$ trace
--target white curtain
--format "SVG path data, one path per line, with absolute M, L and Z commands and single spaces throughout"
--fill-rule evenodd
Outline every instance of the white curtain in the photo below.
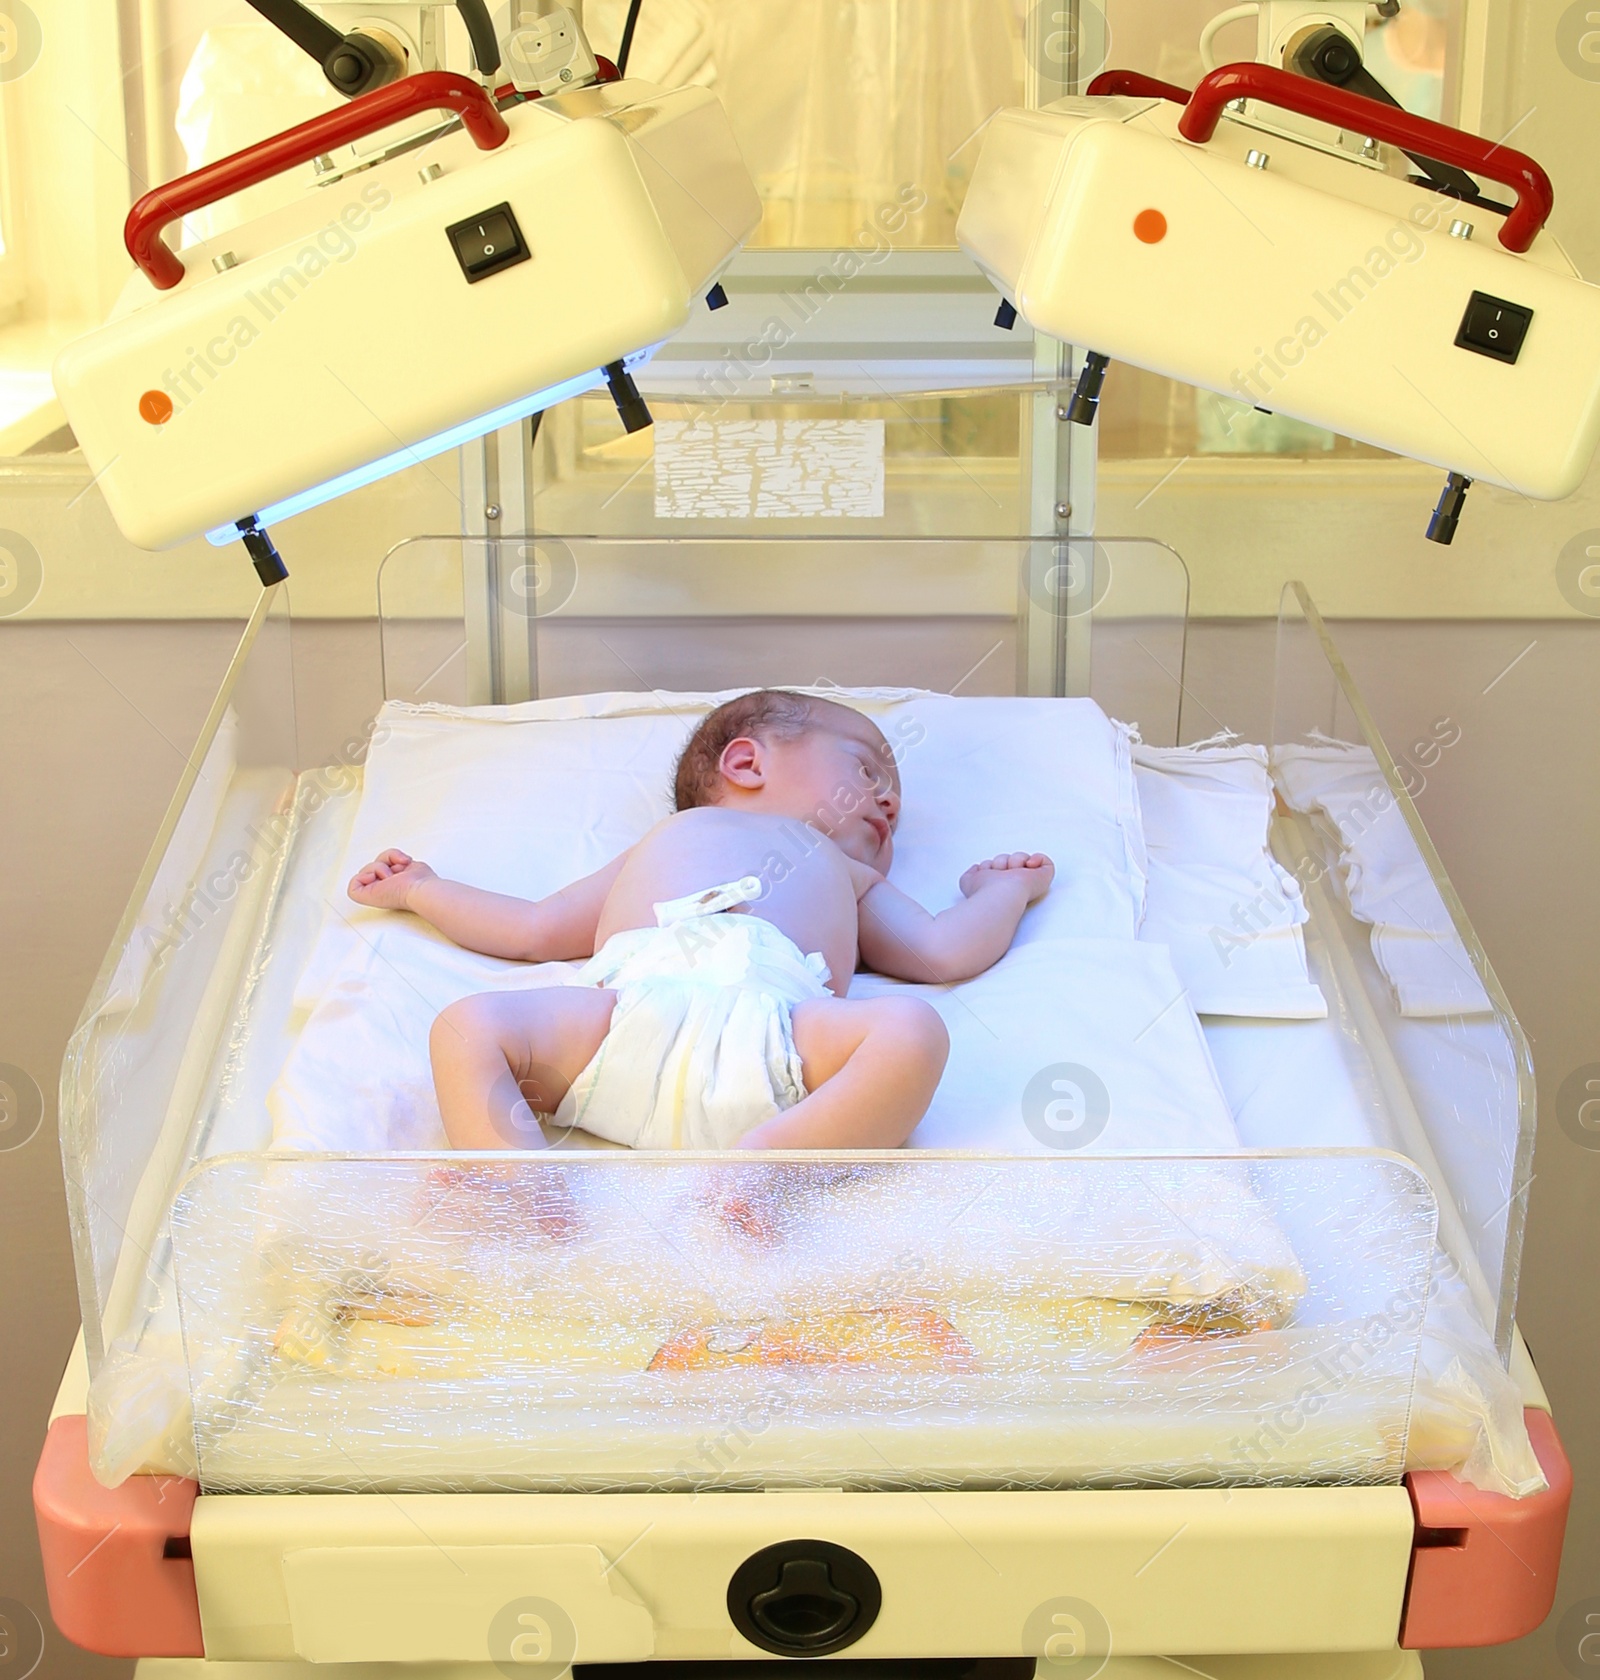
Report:
M 757 244 L 831 247 L 853 241 L 883 207 L 916 205 L 897 244 L 948 245 L 985 122 L 999 106 L 1022 102 L 1021 25 L 1015 0 L 643 0 L 629 72 L 668 85 L 694 81 L 713 86 L 726 108 L 768 211 Z M 587 0 L 584 20 L 598 52 L 616 51 L 627 0 Z
M 955 222 L 988 117 L 1000 106 L 1022 102 L 1020 0 L 643 0 L 629 73 L 665 86 L 710 85 L 723 101 L 768 212 L 755 244 L 833 247 L 852 243 L 887 207 L 905 213 L 896 245 L 952 245 Z M 215 26 L 203 38 L 184 79 L 177 125 L 190 169 L 339 103 L 314 63 L 263 22 Z M 273 182 L 191 219 L 188 232 L 197 238 L 261 213 L 302 187 L 303 182 Z M 609 56 L 617 52 L 628 0 L 586 0 L 583 20 L 596 51 Z

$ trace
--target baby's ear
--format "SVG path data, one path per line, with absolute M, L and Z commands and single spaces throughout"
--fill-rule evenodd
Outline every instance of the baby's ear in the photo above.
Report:
M 719 759 L 718 768 L 724 778 L 737 787 L 752 790 L 760 788 L 764 782 L 764 754 L 760 743 L 752 737 L 739 737 L 728 743 Z

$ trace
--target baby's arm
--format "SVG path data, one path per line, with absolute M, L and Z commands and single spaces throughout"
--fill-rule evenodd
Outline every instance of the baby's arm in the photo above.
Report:
M 967 870 L 961 878 L 962 901 L 934 916 L 881 877 L 860 898 L 859 950 L 868 968 L 891 977 L 923 983 L 948 983 L 968 979 L 991 967 L 1008 950 L 1026 907 L 1046 894 L 1055 875 L 1052 861 L 1042 854 L 1003 854 Z
M 573 960 L 593 955 L 599 914 L 628 854 L 624 853 L 593 874 L 537 902 L 490 892 L 440 877 L 427 865 L 398 850 L 384 851 L 349 882 L 348 895 L 358 903 L 372 907 L 413 911 L 459 946 L 491 956 L 533 962 Z

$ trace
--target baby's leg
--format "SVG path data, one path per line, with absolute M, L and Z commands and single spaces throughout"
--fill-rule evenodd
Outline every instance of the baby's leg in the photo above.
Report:
M 608 989 L 560 985 L 521 992 L 480 994 L 457 1001 L 439 1014 L 430 1033 L 430 1049 L 436 1092 L 450 1145 L 459 1149 L 525 1149 L 546 1147 L 536 1115 L 554 1113 L 573 1082 L 595 1055 L 609 1027 L 616 994 Z
M 808 1095 L 797 1104 L 750 1130 L 738 1143 L 744 1148 L 891 1148 L 902 1144 L 927 1110 L 948 1056 L 948 1033 L 935 1009 L 920 998 L 883 997 L 863 1000 L 819 999 L 802 1002 L 793 1009 L 792 1025 Z

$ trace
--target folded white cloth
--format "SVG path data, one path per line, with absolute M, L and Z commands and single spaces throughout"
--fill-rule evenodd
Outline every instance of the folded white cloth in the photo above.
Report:
M 1272 858 L 1267 845 L 1274 798 L 1265 749 L 1226 736 L 1185 748 L 1133 747 L 1135 780 L 1147 853 L 1146 901 L 1139 939 L 1167 945 L 1195 1010 L 1201 1014 L 1315 1019 L 1328 1013 L 1325 999 L 1308 974 L 1301 926 L 1308 918 L 1297 881 Z
M 1375 923 L 1369 937 L 1374 956 L 1391 987 L 1401 1014 L 1412 1018 L 1431 1018 L 1492 1012 L 1493 1006 L 1454 928 L 1427 931 Z
M 579 973 L 578 983 L 614 989 L 618 995 L 607 1035 L 554 1116 L 557 1128 L 578 1127 L 608 1141 L 634 1148 L 732 1148 L 749 1129 L 796 1103 L 806 1094 L 789 1008 L 802 1000 L 829 997 L 827 966 L 819 953 L 804 954 L 775 925 L 750 913 L 729 913 L 732 904 L 749 900 L 743 882 L 655 907 L 659 926 L 619 931 Z M 696 913 L 702 902 L 713 906 L 709 913 Z M 757 895 L 762 883 L 748 878 Z
M 1493 1005 L 1374 753 L 1364 745 L 1316 738 L 1276 748 L 1274 762 L 1286 799 L 1294 809 L 1309 815 L 1335 855 L 1352 915 L 1371 925 L 1370 945 L 1403 1017 L 1432 1017 L 1491 1012 Z

